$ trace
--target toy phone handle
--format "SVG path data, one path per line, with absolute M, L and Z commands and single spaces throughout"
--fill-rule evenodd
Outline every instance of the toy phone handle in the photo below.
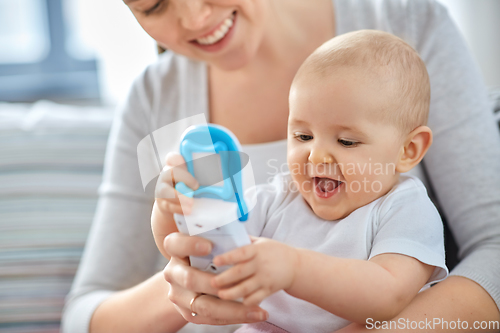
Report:
M 197 236 L 207 239 L 212 242 L 213 246 L 212 252 L 209 255 L 201 257 L 197 256 L 190 256 L 190 262 L 191 266 L 200 269 L 200 270 L 217 274 L 226 270 L 231 266 L 224 266 L 218 267 L 213 264 L 213 258 L 218 255 L 229 251 L 241 246 L 247 245 L 251 243 L 250 239 L 243 223 L 242 224 L 238 219 L 221 227 L 196 235 Z M 179 232 L 189 235 L 185 217 L 179 214 L 174 214 L 174 218 Z
M 195 201 L 189 221 L 190 228 L 195 224 L 208 226 L 217 225 L 217 221 L 231 221 L 226 224 L 204 232 L 196 233 L 196 235 L 210 240 L 213 244 L 213 249 L 210 255 L 202 257 L 190 256 L 192 266 L 204 271 L 219 273 L 229 268 L 229 266 L 217 267 L 212 262 L 214 257 L 238 247 L 250 244 L 250 239 L 244 225 L 239 221 L 245 221 L 248 216 L 248 210 L 244 199 L 242 181 L 240 173 L 243 167 L 240 155 L 241 147 L 236 137 L 224 127 L 212 124 L 190 127 L 184 132 L 180 146 L 180 152 L 186 161 L 189 172 L 196 178 L 193 163 L 193 153 L 202 152 L 219 154 L 223 179 L 223 186 L 202 186 L 194 192 L 181 182 L 176 185 L 176 190 L 188 196 L 193 197 Z M 190 234 L 186 219 L 183 215 L 173 214 L 179 231 L 185 234 Z M 223 216 L 231 216 L 225 219 L 218 219 Z

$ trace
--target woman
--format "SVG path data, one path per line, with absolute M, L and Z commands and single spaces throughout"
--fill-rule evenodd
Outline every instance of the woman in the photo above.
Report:
M 136 149 L 140 141 L 155 130 L 175 121 L 203 112 L 211 122 L 225 126 L 235 133 L 252 159 L 258 182 L 262 182 L 285 162 L 285 147 L 288 91 L 292 78 L 302 62 L 315 48 L 336 35 L 359 29 L 385 30 L 403 38 L 418 51 L 428 67 L 432 90 L 429 124 L 435 135 L 434 142 L 420 169 L 420 176 L 428 181 L 458 243 L 462 260 L 448 279 L 421 293 L 395 320 L 432 321 L 434 317 L 447 321 L 469 321 L 470 328 L 475 320 L 499 320 L 500 288 L 500 140 L 481 79 L 462 40 L 443 7 L 432 0 L 407 1 L 393 0 L 125 0 L 140 24 L 159 44 L 169 50 L 136 81 L 125 105 L 121 107 L 110 136 L 104 177 L 98 208 L 82 262 L 66 306 L 63 322 L 64 332 L 175 332 L 188 322 L 214 325 L 261 321 L 266 319 L 265 311 L 257 307 L 247 308 L 240 304 L 218 300 L 209 282 L 209 276 L 188 266 L 187 256 L 209 253 L 211 245 L 201 239 L 175 233 L 166 238 L 165 248 L 171 259 L 164 273 L 157 273 L 158 252 L 151 236 L 149 221 L 154 197 L 152 183 L 143 191 L 137 163 Z M 346 332 L 362 332 L 365 328 L 353 325 L 342 329 Z M 436 325 L 436 332 L 446 326 Z M 200 293 L 209 294 L 194 298 Z

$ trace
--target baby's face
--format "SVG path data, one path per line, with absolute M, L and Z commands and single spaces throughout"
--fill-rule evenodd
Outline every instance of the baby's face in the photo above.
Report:
M 310 73 L 303 75 L 293 84 L 290 95 L 290 112 L 288 124 L 288 163 L 292 177 L 298 186 L 300 192 L 317 216 L 327 220 L 337 220 L 345 217 L 356 209 L 369 203 L 387 193 L 397 183 L 398 175 L 395 169 L 402 150 L 404 139 L 396 126 L 380 121 L 380 111 L 391 106 L 390 99 L 379 79 L 369 79 L 363 76 L 359 69 L 342 69 L 324 79 Z

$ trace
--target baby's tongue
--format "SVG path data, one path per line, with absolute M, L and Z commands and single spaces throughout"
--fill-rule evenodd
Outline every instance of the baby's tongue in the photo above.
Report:
M 336 182 L 331 179 L 327 178 L 320 178 L 318 182 L 318 185 L 319 189 L 323 192 L 327 192 L 332 191 L 334 190 L 336 186 Z

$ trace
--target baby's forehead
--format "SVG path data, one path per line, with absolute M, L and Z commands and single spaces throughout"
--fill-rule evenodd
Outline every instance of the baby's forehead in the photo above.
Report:
M 290 122 L 295 124 L 299 120 L 312 120 L 311 123 L 318 122 L 324 127 L 336 125 L 327 123 L 349 118 L 351 122 L 349 126 L 353 129 L 357 128 L 356 123 L 365 125 L 359 127 L 360 131 L 374 127 L 384 126 L 388 124 L 394 125 L 390 118 L 396 115 L 399 109 L 400 100 L 395 95 L 392 83 L 373 73 L 367 74 L 352 68 L 345 68 L 336 72 L 332 72 L 327 75 L 314 71 L 303 72 L 296 80 L 291 90 L 290 109 Z M 319 108 L 324 110 L 325 117 L 312 119 L 311 108 Z
M 321 95 L 327 97 L 336 97 L 340 96 L 346 98 L 352 95 L 353 97 L 361 100 L 371 97 L 371 102 L 380 107 L 376 109 L 381 111 L 394 105 L 395 95 L 398 91 L 399 81 L 379 68 L 368 68 L 360 66 L 346 66 L 335 68 L 330 67 L 327 71 L 320 71 L 313 68 L 304 70 L 297 74 L 291 88 L 291 94 L 304 93 L 311 93 L 312 89 L 315 95 Z M 362 91 L 366 94 L 360 96 Z
M 377 107 L 368 107 L 371 116 L 376 116 L 405 130 L 412 129 L 419 125 L 426 124 L 428 115 L 430 99 L 430 84 L 425 64 L 414 49 L 402 39 L 385 32 L 370 30 L 362 30 L 338 36 L 323 44 L 307 58 L 297 73 L 292 85 L 290 102 L 293 103 L 292 94 L 308 96 L 300 91 L 308 92 L 320 99 L 326 99 L 329 94 L 335 95 L 333 102 L 349 96 L 355 96 L 361 99 L 369 99 L 369 103 L 374 103 Z M 361 88 L 365 89 L 367 97 L 356 95 L 351 92 Z M 311 91 L 308 85 L 314 85 L 323 95 Z M 333 86 L 335 90 L 327 90 Z

